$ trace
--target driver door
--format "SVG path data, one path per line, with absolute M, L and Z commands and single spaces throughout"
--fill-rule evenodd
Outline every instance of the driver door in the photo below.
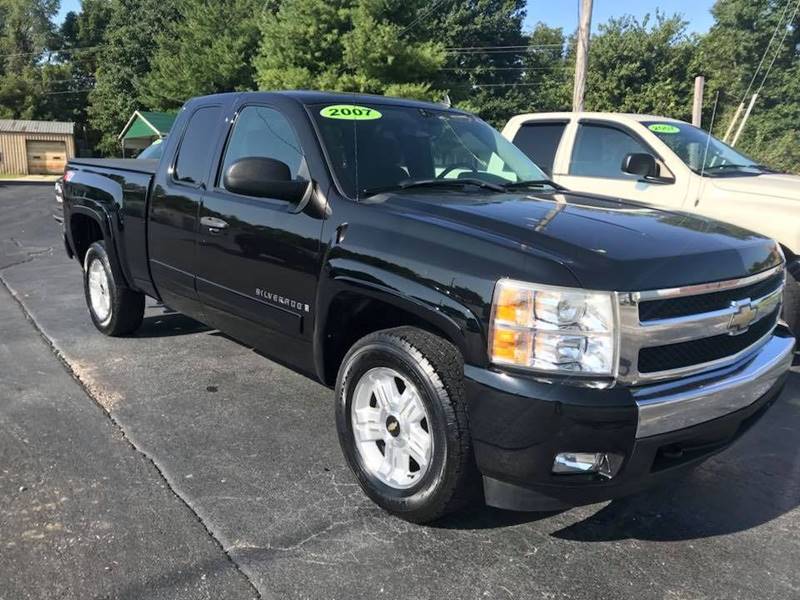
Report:
M 621 127 L 608 122 L 592 121 L 581 121 L 575 136 L 567 171 L 557 177 L 558 182 L 571 190 L 599 195 L 616 197 L 680 210 L 685 200 L 688 192 L 686 179 L 677 180 L 655 152 L 637 136 Z M 646 181 L 622 171 L 622 164 L 626 155 L 632 153 L 645 153 L 653 155 L 659 164 L 662 177 L 671 178 L 670 183 Z
M 222 175 L 233 162 L 243 157 L 266 157 L 279 160 L 289 166 L 293 179 L 309 179 L 305 156 L 297 135 L 286 117 L 274 107 L 263 105 L 243 105 L 236 111 L 216 177 L 204 197 L 200 209 L 197 254 L 197 288 L 200 299 L 204 302 L 211 323 L 244 340 L 252 340 L 254 345 L 272 356 L 294 362 L 289 354 L 308 354 L 307 349 L 300 349 L 296 342 L 311 339 L 313 303 L 318 275 L 320 221 L 301 212 L 296 213 L 292 204 L 281 199 L 244 196 L 225 189 Z

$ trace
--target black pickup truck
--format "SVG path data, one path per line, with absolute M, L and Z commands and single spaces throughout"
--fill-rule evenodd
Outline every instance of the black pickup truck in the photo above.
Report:
M 266 355 L 336 390 L 337 427 L 344 455 L 365 492 L 383 508 L 412 521 L 427 522 L 482 497 L 489 505 L 513 509 L 548 510 L 612 498 L 679 475 L 732 442 L 764 413 L 784 385 L 796 342 L 779 318 L 785 267 L 780 249 L 766 237 L 704 218 L 566 190 L 550 181 L 529 159 L 475 115 L 433 104 L 373 96 L 308 92 L 253 92 L 197 97 L 183 107 L 158 160 L 71 160 L 63 181 L 64 235 L 67 253 L 83 265 L 85 293 L 92 321 L 106 335 L 132 334 L 142 321 L 146 295 L 260 349 Z

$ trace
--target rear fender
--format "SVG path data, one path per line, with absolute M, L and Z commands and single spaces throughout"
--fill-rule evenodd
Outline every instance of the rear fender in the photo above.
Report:
M 76 246 L 72 236 L 72 218 L 79 214 L 92 218 L 100 227 L 115 277 L 129 287 L 132 280 L 126 268 L 125 258 L 120 251 L 119 237 L 125 233 L 121 219 L 122 188 L 120 184 L 106 176 L 84 171 L 75 171 L 69 182 L 65 182 L 65 205 L 70 221 L 66 231 L 70 246 L 74 250 Z

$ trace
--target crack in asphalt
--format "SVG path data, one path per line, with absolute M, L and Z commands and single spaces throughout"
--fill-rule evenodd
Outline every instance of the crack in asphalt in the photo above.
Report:
M 128 435 L 126 431 L 89 388 L 74 369 L 64 354 L 60 351 L 37 323 L 20 298 L 0 274 L 0 283 L 20 309 L 24 317 L 28 321 L 56 358 L 89 398 L 100 408 L 123 439 L 134 451 L 145 459 L 154 469 L 166 487 L 190 512 L 206 533 L 222 552 L 233 567 L 244 579 L 259 599 L 265 598 L 253 581 L 225 547 L 212 529 L 198 513 L 188 499 L 181 495 L 173 485 L 166 473 L 149 453 L 138 447 Z M 33 261 L 44 253 L 52 249 L 52 247 L 44 251 L 30 254 L 27 259 L 11 264 L 0 267 L 0 273 L 12 267 Z M 13 240 L 21 247 L 19 243 Z

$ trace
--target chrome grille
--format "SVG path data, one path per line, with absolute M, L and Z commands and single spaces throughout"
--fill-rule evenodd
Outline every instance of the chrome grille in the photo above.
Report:
M 678 288 L 618 294 L 620 327 L 620 353 L 618 381 L 633 384 L 684 376 L 732 363 L 757 348 L 768 339 L 778 321 L 785 278 L 784 266 L 780 266 L 746 278 Z

